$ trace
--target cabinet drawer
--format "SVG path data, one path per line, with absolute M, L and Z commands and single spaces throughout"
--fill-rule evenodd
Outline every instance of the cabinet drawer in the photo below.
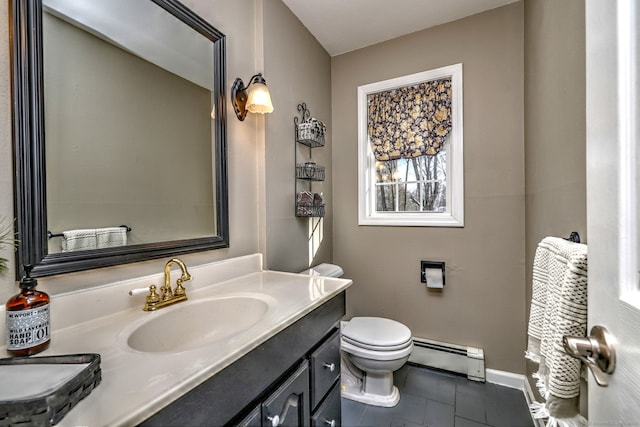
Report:
M 341 427 L 341 407 L 340 388 L 340 384 L 338 381 L 334 386 L 325 400 L 312 418 L 312 427 Z
M 310 360 L 311 364 L 311 404 L 312 410 L 321 402 L 325 395 L 340 375 L 340 335 L 338 329 L 336 332 L 311 354 Z
M 299 367 L 277 390 L 270 395 L 262 405 L 262 424 L 266 426 L 303 426 L 308 424 L 310 414 L 309 407 L 309 375 L 308 364 L 305 360 Z

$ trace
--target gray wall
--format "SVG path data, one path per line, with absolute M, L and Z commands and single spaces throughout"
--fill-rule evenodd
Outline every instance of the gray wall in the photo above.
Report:
M 274 112 L 267 117 L 265 130 L 266 222 L 267 243 L 266 250 L 268 267 L 275 270 L 300 271 L 318 263 L 331 261 L 333 248 L 332 189 L 331 155 L 332 151 L 331 124 L 331 57 L 281 0 L 264 1 L 264 63 L 265 76 L 275 104 Z M 313 218 L 296 218 L 294 214 L 295 189 L 294 184 L 294 150 L 298 150 L 298 162 L 308 159 L 310 150 L 294 142 L 294 129 L 293 118 L 298 115 L 297 105 L 304 101 L 313 116 L 325 122 L 329 131 L 323 148 L 314 148 L 312 154 L 314 162 L 325 167 L 325 182 L 313 184 L 313 191 L 323 193 L 327 206 L 327 214 L 323 219 Z M 309 188 L 301 182 L 298 182 L 298 191 Z
M 346 277 L 353 278 L 355 285 L 348 291 L 348 310 L 350 315 L 379 315 L 399 320 L 409 326 L 415 336 L 484 348 L 487 367 L 520 373 L 524 372 L 523 350 L 525 345 L 524 142 L 523 3 L 515 3 L 507 6 L 332 58 L 333 174 L 334 184 L 334 261 L 344 267 Z M 465 219 L 465 228 L 357 226 L 357 109 L 356 88 L 361 85 L 452 64 L 463 62 L 464 87 Z M 419 260 L 438 260 L 447 262 L 446 286 L 443 292 L 428 291 L 419 281 Z
M 583 242 L 587 242 L 586 227 L 586 154 L 585 93 L 585 12 L 584 0 L 526 0 L 525 5 L 525 130 L 526 210 L 527 307 L 528 311 L 531 295 L 532 265 L 537 243 L 546 236 L 568 236 L 571 231 L 578 231 Z

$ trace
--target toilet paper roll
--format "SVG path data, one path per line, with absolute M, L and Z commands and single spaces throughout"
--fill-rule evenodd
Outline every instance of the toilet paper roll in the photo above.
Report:
M 429 288 L 443 288 L 443 272 L 441 268 L 425 268 L 425 276 L 428 289 Z

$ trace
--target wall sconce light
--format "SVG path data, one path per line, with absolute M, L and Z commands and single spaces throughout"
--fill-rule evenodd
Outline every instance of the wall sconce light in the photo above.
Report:
M 237 117 L 240 121 L 244 121 L 247 112 L 258 113 L 262 114 L 271 113 L 273 109 L 269 90 L 261 73 L 259 73 L 251 77 L 247 86 L 244 86 L 244 82 L 239 78 L 236 79 L 231 89 L 231 99 L 233 107 Z

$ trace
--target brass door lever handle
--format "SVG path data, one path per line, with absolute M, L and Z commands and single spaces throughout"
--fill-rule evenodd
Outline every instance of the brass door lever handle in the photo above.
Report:
M 616 354 L 613 344 L 614 340 L 605 327 L 601 326 L 595 326 L 591 329 L 590 336 L 586 337 L 581 337 L 563 336 L 563 345 L 567 354 L 584 362 L 591 371 L 596 382 L 600 387 L 608 387 L 608 374 L 614 373 L 616 362 Z

